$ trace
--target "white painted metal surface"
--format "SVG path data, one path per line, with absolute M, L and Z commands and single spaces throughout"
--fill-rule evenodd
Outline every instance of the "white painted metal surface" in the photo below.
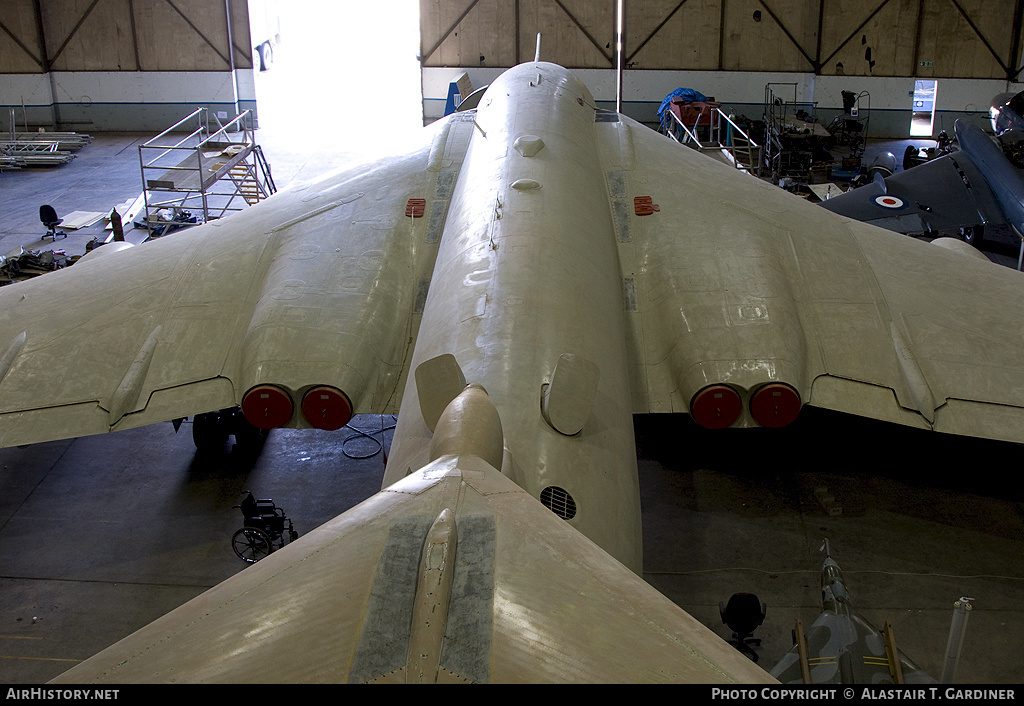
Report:
M 807 403 L 939 431 L 1024 441 L 1023 275 L 844 219 L 701 156 L 617 114 L 598 113 L 589 90 L 567 70 L 540 61 L 513 68 L 492 85 L 476 111 L 460 113 L 426 131 L 422 149 L 288 190 L 225 220 L 0 290 L 0 443 L 10 445 L 112 430 L 248 403 L 256 419 L 303 428 L 318 423 L 304 404 L 311 389 L 337 409 L 400 413 L 382 495 L 183 608 L 69 679 L 377 679 L 378 648 L 354 646 L 367 590 L 390 526 L 415 524 L 400 546 L 418 558 L 427 533 L 410 516 L 434 521 L 447 506 L 454 511 L 459 550 L 479 514 L 493 518 L 491 600 L 474 603 L 473 614 L 497 626 L 492 643 L 474 643 L 493 680 L 753 679 L 761 674 L 709 633 L 678 626 L 687 621 L 621 566 L 640 571 L 640 513 L 631 414 L 688 411 L 705 426 L 783 426 Z M 618 672 L 612 665 L 647 664 L 642 649 L 624 646 L 631 630 L 672 643 L 673 670 Z M 487 416 L 444 420 L 462 383 L 481 384 L 500 424 Z M 145 648 L 165 640 L 181 640 L 180 662 Z M 458 499 L 420 508 L 442 481 Z M 128 660 L 139 667 L 108 671 L 125 653 L 154 657 Z M 345 608 L 324 612 L 324 595 L 345 596 Z M 474 501 L 476 483 L 501 490 Z M 287 653 L 289 670 L 263 671 Z M 375 668 L 352 672 L 356 657 L 369 659 Z
M 56 683 L 215 682 L 225 683 L 402 682 L 570 682 L 615 683 L 664 682 L 771 683 L 769 675 L 558 518 L 497 471 L 473 456 L 445 456 L 57 678 Z M 445 619 L 449 635 L 435 659 L 410 659 L 410 645 L 419 644 L 423 655 L 431 653 L 430 625 L 413 623 L 418 585 L 432 573 L 420 569 L 421 546 L 436 543 L 438 533 L 428 529 L 448 508 L 459 532 L 454 553 L 455 572 Z

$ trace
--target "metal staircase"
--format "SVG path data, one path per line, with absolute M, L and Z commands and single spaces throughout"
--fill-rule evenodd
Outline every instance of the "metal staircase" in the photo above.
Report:
M 276 191 L 276 187 L 271 176 L 269 167 L 259 145 L 255 145 L 252 154 L 254 158 L 252 162 L 240 162 L 229 170 L 228 176 L 235 186 L 237 192 L 249 206 L 254 205 L 268 197 Z

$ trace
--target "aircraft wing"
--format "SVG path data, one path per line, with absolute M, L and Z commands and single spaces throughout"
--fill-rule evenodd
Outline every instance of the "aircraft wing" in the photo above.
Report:
M 735 426 L 780 426 L 793 419 L 801 403 L 939 431 L 1024 442 L 1024 275 L 963 254 L 854 221 L 804 201 L 622 118 L 597 124 L 619 246 L 628 323 L 634 413 L 689 411 L 709 426 L 735 406 Z M 710 389 L 720 397 L 737 396 L 720 404 L 697 394 Z
M 804 403 L 939 431 L 1024 441 L 1024 347 L 1019 322 L 1024 320 L 1020 274 L 843 218 L 673 143 L 627 118 L 596 122 L 619 249 L 629 329 L 634 412 L 692 412 L 696 393 L 718 384 L 732 387 L 742 400 L 737 425 L 782 424 Z M 340 387 L 358 413 L 396 411 L 444 216 L 473 125 L 473 112 L 454 115 L 427 131 L 421 150 L 340 173 L 308 187 L 292 189 L 228 218 L 0 290 L 0 445 L 11 445 L 104 432 L 237 405 L 252 386 L 269 382 L 297 392 L 325 383 Z M 758 391 L 778 382 L 767 397 L 768 418 L 757 419 L 750 407 Z M 414 217 L 410 199 L 422 199 L 423 217 Z M 296 413 L 292 426 L 306 425 Z
M 810 682 L 815 684 L 832 683 L 880 684 L 894 684 L 884 636 L 861 616 L 856 614 L 845 615 L 823 612 L 805 632 L 805 639 Z M 770 672 L 783 683 L 795 684 L 804 683 L 798 647 L 794 646 Z M 897 648 L 902 684 L 935 683 L 934 679 Z
M 211 682 L 225 683 L 404 682 L 703 682 L 774 683 L 767 673 L 711 632 L 489 465 L 471 455 L 446 455 L 61 675 L 56 683 Z
M 885 178 L 882 182 L 876 181 L 822 202 L 820 206 L 835 213 L 901 233 L 920 233 L 935 232 L 992 223 L 1005 223 L 1006 219 L 985 179 L 969 156 L 963 152 L 955 152 Z
M 340 387 L 357 412 L 395 412 L 445 213 L 472 126 L 458 116 L 425 131 L 422 147 L 373 164 L 356 167 L 281 193 L 232 216 L 119 252 L 104 254 L 103 249 L 65 270 L 0 289 L 0 445 L 6 446 L 105 432 L 235 406 L 252 386 L 269 382 L 297 392 L 314 384 Z M 292 426 L 305 425 L 297 412 Z

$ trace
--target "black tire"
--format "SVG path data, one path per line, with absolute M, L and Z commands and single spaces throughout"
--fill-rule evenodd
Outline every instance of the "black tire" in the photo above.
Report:
M 249 563 L 254 563 L 267 556 L 273 549 L 269 536 L 262 529 L 251 527 L 243 527 L 235 532 L 232 539 L 232 548 L 238 557 Z
M 260 45 L 258 49 L 260 60 L 260 64 L 259 71 L 267 71 L 273 62 L 273 50 L 269 42 L 265 42 Z
M 980 247 L 981 242 L 983 241 L 984 229 L 983 224 L 971 227 L 964 227 L 960 229 L 960 238 L 973 247 Z
M 913 145 L 909 145 L 906 149 L 903 157 L 903 161 L 902 165 L 904 170 L 908 170 L 919 163 L 919 149 Z
M 232 432 L 235 438 L 235 451 L 252 456 L 258 456 L 262 449 L 269 434 L 269 430 L 261 430 L 250 423 L 239 413 L 234 416 Z
M 194 443 L 198 452 L 210 452 L 222 449 L 228 438 L 228 430 L 219 412 L 212 412 L 197 415 L 193 418 L 192 433 Z

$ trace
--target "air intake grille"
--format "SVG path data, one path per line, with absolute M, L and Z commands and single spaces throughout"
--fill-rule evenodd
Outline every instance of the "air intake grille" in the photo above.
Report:
M 577 511 L 576 505 L 574 500 L 570 494 L 562 488 L 555 486 L 549 486 L 542 490 L 540 497 L 542 504 L 560 517 L 567 520 L 572 519 L 575 515 Z

